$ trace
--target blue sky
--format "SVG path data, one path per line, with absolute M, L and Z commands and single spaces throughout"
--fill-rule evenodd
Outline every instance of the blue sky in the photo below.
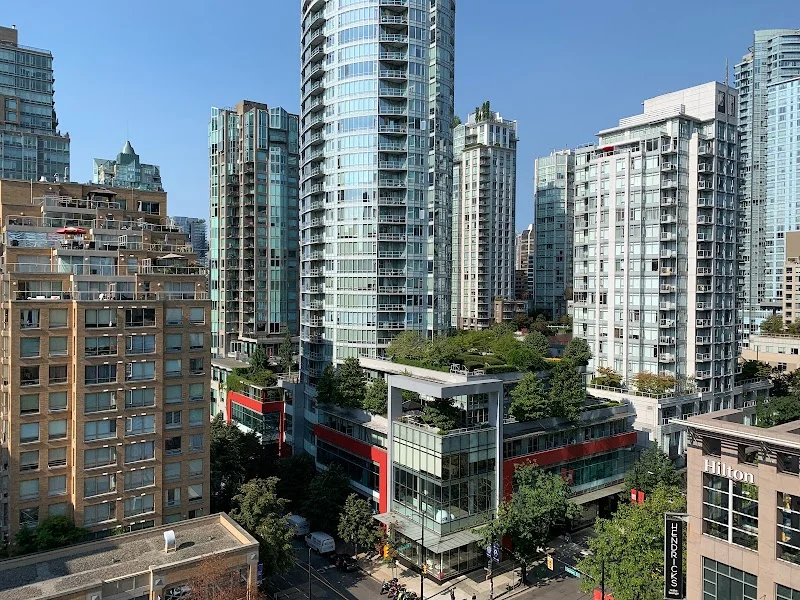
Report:
M 135 2 L 100 2 L 85 0 L 42 0 L 32 3 L 3 1 L 2 25 L 17 24 L 23 45 L 46 48 L 54 52 L 56 107 L 61 126 L 72 138 L 72 179 L 89 181 L 92 157 L 114 157 L 128 137 L 144 161 L 161 165 L 172 214 L 208 216 L 207 125 L 211 105 L 230 106 L 244 98 L 299 110 L 299 0 L 252 0 L 248 2 L 214 2 L 210 0 L 139 0 Z M 525 228 L 533 213 L 533 159 L 552 150 L 591 142 L 596 132 L 640 111 L 644 98 L 724 77 L 725 60 L 729 58 L 732 82 L 733 65 L 748 51 L 754 29 L 800 26 L 800 3 L 796 0 L 672 0 L 665 2 L 630 1 L 457 0 L 456 39 L 456 110 L 462 117 L 487 98 L 502 115 L 519 121 L 517 230 Z

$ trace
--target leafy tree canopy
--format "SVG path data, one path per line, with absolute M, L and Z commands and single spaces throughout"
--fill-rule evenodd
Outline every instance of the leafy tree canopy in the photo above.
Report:
M 766 334 L 778 334 L 784 332 L 784 322 L 781 316 L 774 313 L 762 321 L 760 325 L 760 332 Z
M 647 394 L 660 395 L 669 393 L 673 391 L 677 383 L 677 379 L 669 375 L 660 375 L 645 371 L 641 371 L 634 376 L 634 385 L 638 391 Z
M 564 417 L 575 421 L 580 414 L 586 398 L 586 392 L 581 375 L 576 370 L 574 364 L 567 360 L 562 360 L 555 365 L 551 372 L 549 396 L 551 405 L 556 416 Z
M 433 427 L 437 427 L 444 432 L 460 427 L 462 422 L 463 416 L 462 411 L 453 404 L 451 399 L 435 399 L 430 402 L 426 402 L 423 408 L 422 420 L 427 424 Z
M 800 419 L 800 394 L 796 393 L 786 396 L 771 396 L 767 398 L 758 397 L 756 404 L 756 422 L 759 427 L 767 428 L 786 423 Z
M 40 522 L 35 528 L 29 527 L 22 527 L 18 532 L 15 538 L 15 546 L 14 550 L 16 554 L 25 554 L 34 552 L 51 550 L 81 542 L 86 540 L 89 534 L 88 530 L 76 526 L 73 520 L 65 516 L 51 516 Z
M 378 538 L 377 528 L 369 502 L 353 493 L 348 496 L 340 514 L 337 532 L 343 541 L 354 544 L 354 553 L 358 555 L 358 548 L 369 548 L 374 546 Z
M 367 389 L 367 382 L 365 373 L 360 367 L 358 359 L 353 357 L 349 357 L 336 369 L 335 386 L 335 402 L 338 406 L 350 408 L 361 408 L 363 404 Z
M 554 416 L 555 408 L 552 403 L 550 396 L 545 392 L 541 382 L 534 373 L 526 373 L 511 393 L 512 401 L 508 412 L 519 422 L 536 420 Z
M 621 389 L 622 385 L 622 376 L 615 371 L 610 367 L 601 367 L 597 369 L 597 375 L 592 380 L 592 384 L 597 385 Z
M 363 408 L 372 414 L 386 416 L 388 409 L 388 388 L 386 380 L 382 376 L 372 380 L 367 390 L 363 405 Z
M 321 472 L 316 475 L 309 486 L 303 509 L 303 515 L 310 520 L 313 529 L 334 533 L 337 529 L 340 512 L 350 492 L 349 480 L 340 467 L 334 464 L 326 470 Z
M 663 452 L 657 444 L 653 443 L 643 451 L 639 459 L 625 476 L 625 490 L 635 489 L 645 492 L 645 498 L 659 486 L 676 487 L 681 486 L 681 478 L 669 456 Z
M 543 357 L 549 356 L 549 344 L 545 335 L 538 331 L 530 331 L 525 338 L 525 345 L 537 354 Z
M 585 339 L 577 337 L 573 337 L 567 345 L 564 352 L 562 359 L 572 362 L 576 366 L 587 366 L 592 357 L 591 351 Z
M 287 333 L 278 350 L 278 355 L 281 367 L 284 372 L 290 372 L 293 364 L 294 364 L 294 352 L 295 348 L 290 335 Z
M 295 512 L 300 512 L 306 500 L 309 484 L 317 474 L 314 458 L 306 453 L 283 458 L 277 464 L 277 474 L 279 479 L 277 490 L 280 497 L 286 499 L 288 503 L 287 508 Z

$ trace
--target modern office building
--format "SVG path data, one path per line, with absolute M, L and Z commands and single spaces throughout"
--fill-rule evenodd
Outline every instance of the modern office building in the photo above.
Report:
M 728 410 L 692 417 L 682 423 L 689 429 L 687 481 L 687 510 L 689 517 L 687 535 L 686 600 L 727 600 L 733 598 L 748 600 L 791 600 L 800 597 L 800 448 L 800 422 L 795 421 L 769 428 L 754 427 L 752 416 L 753 408 L 741 410 Z
M 359 7 L 320 0 L 302 0 L 301 231 L 301 347 L 303 375 L 312 386 L 327 364 L 353 356 L 380 356 L 396 334 L 411 329 L 431 335 L 450 327 L 450 233 L 451 213 L 454 17 L 454 0 L 436 2 L 383 2 Z
M 532 223 L 526 229 L 516 235 L 515 250 L 515 295 L 518 300 L 528 300 L 532 297 L 533 283 L 533 272 L 535 244 L 535 236 Z
M 208 228 L 206 219 L 193 217 L 177 216 L 171 216 L 170 223 L 174 226 L 179 227 L 187 236 L 199 260 L 205 263 L 208 259 L 208 252 L 209 248 L 208 237 Z
M 674 456 L 682 454 L 685 442 L 681 428 L 669 424 L 671 417 L 734 407 L 734 399 L 744 392 L 734 379 L 737 369 L 736 311 L 738 175 L 736 89 L 713 82 L 645 100 L 642 114 L 620 120 L 619 126 L 600 132 L 597 146 L 578 149 L 575 159 L 574 249 L 574 334 L 586 339 L 593 353 L 588 372 L 608 366 L 620 374 L 628 389 L 634 390 L 637 373 L 647 372 L 676 378 L 675 395 L 654 401 L 631 395 L 631 401 L 637 408 L 637 422 L 644 433 Z
M 210 186 L 210 257 L 213 355 L 223 357 L 246 357 L 258 345 L 264 345 L 269 354 L 274 354 L 286 335 L 297 336 L 299 331 L 298 283 L 299 279 L 298 206 L 298 117 L 280 108 L 243 100 L 232 109 L 213 108 L 209 128 Z
M 38 553 L 0 562 L 0 597 L 16 600 L 92 600 L 122 598 L 133 600 L 147 600 L 154 599 L 177 600 L 188 596 L 192 585 L 217 584 L 221 597 L 250 597 L 257 594 L 259 570 L 259 542 L 223 512 L 189 521 L 107 538 L 89 543 Z M 168 546 L 164 541 L 172 533 L 172 545 Z M 229 573 L 234 574 L 233 578 L 224 577 Z
M 777 211 L 796 209 L 779 198 L 768 199 L 769 189 L 776 190 L 768 172 L 770 162 L 776 168 L 780 168 L 778 162 L 787 160 L 788 154 L 795 142 L 786 138 L 784 151 L 778 150 L 778 143 L 771 137 L 780 131 L 781 135 L 790 133 L 787 128 L 795 122 L 783 113 L 771 115 L 770 101 L 774 102 L 776 109 L 788 107 L 785 103 L 792 92 L 797 95 L 794 85 L 774 89 L 773 85 L 800 76 L 800 30 L 796 29 L 755 30 L 753 44 L 749 51 L 735 67 L 735 79 L 739 94 L 739 135 L 741 162 L 740 244 L 739 251 L 740 270 L 738 291 L 741 313 L 742 344 L 747 345 L 749 331 L 757 331 L 760 320 L 781 308 L 777 272 L 782 266 L 783 239 L 778 234 L 782 225 L 797 227 L 797 222 L 786 223 L 778 218 Z M 793 169 L 787 168 L 785 172 L 788 178 Z M 782 122 L 779 115 L 784 115 L 787 120 Z M 779 154 L 772 154 L 773 147 Z
M 115 159 L 107 159 L 95 158 L 93 162 L 93 175 L 92 182 L 99 185 L 121 188 L 127 188 L 151 191 L 163 191 L 162 183 L 159 166 L 141 163 L 140 157 L 134 150 L 130 141 L 126 141 L 121 151 Z
M 560 150 L 535 160 L 534 173 L 534 228 L 535 246 L 533 272 L 533 307 L 535 311 L 548 313 L 553 319 L 566 315 L 571 293 L 573 260 L 572 262 L 573 182 L 575 163 L 575 153 L 570 150 Z
M 495 299 L 515 300 L 515 239 L 517 122 L 503 118 L 498 112 L 486 110 L 468 115 L 466 123 L 459 124 L 454 130 L 454 175 L 452 225 L 453 231 L 452 324 L 459 329 L 486 329 L 495 321 L 494 304 Z
M 19 45 L 17 28 L 13 28 L 0 27 L 0 179 L 16 179 L 28 181 L 37 181 L 43 177 L 49 180 L 68 180 L 70 161 L 70 135 L 60 133 L 54 102 L 54 92 L 53 57 L 50 51 Z
M 4 180 L 0 181 L 1 278 L 0 299 L 4 308 L 0 341 L 3 359 L 3 402 L 0 408 L 0 424 L 3 434 L 0 446 L 0 534 L 11 541 L 20 527 L 31 527 L 52 515 L 67 515 L 99 537 L 208 514 L 210 504 L 209 471 L 210 304 L 207 289 L 207 269 L 196 264 L 183 233 L 168 224 L 166 193 L 62 183 L 34 183 Z

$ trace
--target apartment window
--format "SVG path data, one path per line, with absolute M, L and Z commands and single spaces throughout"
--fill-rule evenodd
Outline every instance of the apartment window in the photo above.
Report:
M 800 600 L 800 590 L 796 590 L 782 585 L 777 583 L 776 588 L 776 600 Z
M 757 576 L 731 567 L 725 564 L 703 557 L 703 591 L 706 598 L 718 599 L 757 600 Z
M 61 447 L 59 448 L 50 448 L 48 451 L 48 468 L 56 468 L 66 466 L 67 460 L 67 447 Z
M 49 309 L 49 329 L 62 328 L 67 327 L 68 323 L 68 313 L 66 309 Z
M 112 520 L 115 518 L 114 510 L 115 504 L 111 502 L 94 505 L 85 505 L 83 513 L 84 515 L 84 525 L 88 526 L 107 521 Z
M 67 492 L 67 484 L 65 475 L 60 475 L 58 476 L 53 476 L 48 478 L 48 496 L 54 496 L 65 495 Z
M 125 491 L 146 487 L 154 485 L 155 480 L 153 467 L 147 467 L 149 468 L 139 469 L 125 473 L 124 478 L 124 487 Z
M 111 356 L 117 354 L 117 342 L 116 337 L 106 336 L 101 337 L 95 337 L 85 338 L 85 356 L 89 357 L 104 356 Z
M 704 473 L 703 533 L 752 550 L 758 550 L 758 487 L 754 484 L 738 482 L 719 476 Z
M 20 397 L 20 414 L 22 415 L 39 413 L 39 394 L 22 394 Z
M 135 308 L 133 309 L 126 309 L 125 318 L 125 323 L 126 327 L 150 327 L 156 325 L 155 309 L 145 308 Z
M 174 404 L 182 402 L 182 386 L 178 385 L 174 385 L 172 386 L 166 386 L 164 390 L 165 404 Z
M 88 328 L 97 328 L 116 327 L 117 323 L 117 315 L 115 309 L 85 309 L 85 326 Z
M 139 388 L 141 389 L 127 390 L 126 393 L 126 400 L 125 405 L 126 409 L 129 408 L 150 407 L 155 406 L 155 388 Z
M 96 393 L 89 393 L 84 395 L 84 413 L 88 414 L 116 409 L 116 394 L 113 392 L 100 392 Z
M 190 322 L 194 324 L 200 324 L 205 323 L 205 309 L 202 307 L 191 307 L 189 317 Z
M 67 420 L 66 419 L 62 420 L 56 420 L 48 422 L 48 440 L 52 440 L 63 439 L 67 437 Z
M 39 423 L 24 423 L 20 425 L 20 443 L 30 443 L 39 441 Z
M 24 366 L 20 367 L 20 386 L 34 386 L 39 385 L 39 365 L 33 366 Z
M 95 440 L 112 438 L 116 437 L 116 420 L 102 420 L 100 421 L 91 421 L 84 423 L 84 441 L 95 441 Z
M 175 359 L 171 360 L 165 360 L 165 377 L 180 377 L 182 372 L 182 361 L 179 359 Z
M 21 452 L 19 458 L 19 468 L 21 472 L 30 471 L 35 471 L 39 469 L 39 450 L 34 450 L 32 451 Z
M 165 455 L 177 455 L 181 454 L 182 450 L 181 443 L 181 436 L 172 436 L 174 437 L 165 438 L 164 442 L 165 444 Z
M 189 452 L 197 452 L 202 451 L 203 447 L 203 434 L 195 434 L 190 436 L 189 437 Z
M 153 380 L 155 377 L 155 361 L 142 361 L 144 362 L 128 363 L 126 365 L 126 381 L 130 381 Z
M 25 329 L 32 329 L 40 327 L 40 311 L 37 309 L 25 309 L 20 311 L 20 328 Z
M 162 520 L 163 524 L 169 524 L 173 523 L 178 522 L 181 520 L 181 515 L 180 513 L 176 513 L 174 514 L 164 515 Z
M 163 471 L 163 475 L 164 481 L 171 481 L 180 480 L 181 476 L 181 463 L 177 462 L 173 463 L 168 463 L 164 464 Z
M 204 358 L 191 358 L 189 361 L 189 369 L 191 375 L 200 375 L 204 374 Z
M 189 346 L 190 350 L 198 350 L 204 348 L 204 334 L 200 333 L 189 333 Z
M 190 478 L 200 476 L 203 474 L 203 459 L 193 459 L 188 462 L 188 474 Z
M 105 474 L 100 476 L 91 477 L 84 479 L 84 498 L 100 495 L 116 491 L 116 474 Z
M 703 454 L 711 456 L 721 456 L 721 440 L 718 438 L 712 438 L 704 435 L 703 440 Z
M 19 500 L 24 501 L 38 499 L 39 495 L 39 479 L 32 479 L 34 480 L 21 481 L 19 489 Z
M 126 427 L 125 436 L 150 434 L 155 432 L 155 415 L 140 415 L 126 418 Z
M 789 473 L 797 475 L 800 474 L 800 456 L 778 452 L 777 454 L 778 462 L 777 460 L 778 467 L 781 472 Z
M 65 336 L 60 336 L 56 337 L 49 337 L 49 356 L 64 356 L 68 355 L 68 338 Z
M 201 508 L 196 508 L 198 509 L 189 510 L 188 513 L 188 518 L 191 519 L 198 518 L 203 516 L 203 509 Z
M 204 418 L 203 420 L 204 409 L 200 408 L 195 409 L 191 409 L 189 412 L 189 426 L 192 427 L 199 426 L 203 425 Z
M 181 428 L 181 411 L 169 411 L 165 413 L 165 429 Z
M 67 382 L 68 374 L 68 369 L 67 365 L 50 365 L 49 368 L 49 384 L 53 385 L 58 384 L 62 384 Z
M 35 527 L 38 525 L 39 511 L 38 507 L 20 509 L 20 517 L 19 521 L 21 527 Z
M 165 491 L 165 503 L 167 507 L 175 507 L 180 506 L 181 498 L 181 488 L 172 488 Z
M 150 441 L 146 442 L 142 442 L 125 445 L 125 464 L 130 463 L 154 459 L 154 455 L 155 441 Z
M 203 484 L 190 484 L 187 489 L 188 500 L 190 503 L 202 501 L 203 497 Z
M 189 399 L 193 402 L 198 401 L 202 401 L 205 395 L 204 390 L 204 384 L 200 383 L 192 383 L 189 387 Z
M 20 358 L 32 358 L 40 356 L 40 338 L 37 337 L 33 338 L 20 338 Z
M 132 355 L 137 354 L 150 354 L 155 352 L 155 343 L 156 345 L 155 335 L 133 335 L 127 337 L 126 348 L 126 354 Z
M 52 504 L 48 506 L 48 516 L 52 517 L 55 516 L 66 516 L 68 507 L 67 503 L 58 503 L 56 504 Z
M 130 498 L 126 498 L 124 502 L 124 517 L 127 518 L 137 515 L 153 512 L 154 508 L 154 495 L 152 494 Z
M 104 364 L 102 365 L 89 365 L 85 366 L 85 384 L 88 385 L 116 383 L 117 379 L 117 365 Z
M 738 459 L 740 463 L 755 465 L 758 461 L 758 457 L 759 447 L 745 444 L 738 444 Z
M 166 324 L 171 326 L 178 325 L 182 324 L 182 308 L 166 308 Z
M 84 451 L 84 468 L 88 469 L 110 465 L 115 465 L 117 461 L 115 449 L 111 447 L 100 448 L 88 449 Z
M 165 337 L 165 348 L 166 352 L 178 352 L 182 350 L 182 341 L 183 337 L 182 334 L 167 334 Z
M 52 412 L 62 411 L 67 409 L 68 399 L 68 391 L 61 391 L 59 392 L 49 392 L 48 402 L 49 410 Z

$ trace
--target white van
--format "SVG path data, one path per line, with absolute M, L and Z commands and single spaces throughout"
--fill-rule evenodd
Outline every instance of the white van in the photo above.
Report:
M 289 515 L 287 518 L 288 526 L 292 531 L 294 536 L 301 537 L 310 533 L 310 526 L 308 520 L 299 515 Z
M 312 532 L 305 536 L 305 541 L 308 546 L 320 554 L 331 553 L 335 551 L 335 542 L 333 537 L 323 532 Z

